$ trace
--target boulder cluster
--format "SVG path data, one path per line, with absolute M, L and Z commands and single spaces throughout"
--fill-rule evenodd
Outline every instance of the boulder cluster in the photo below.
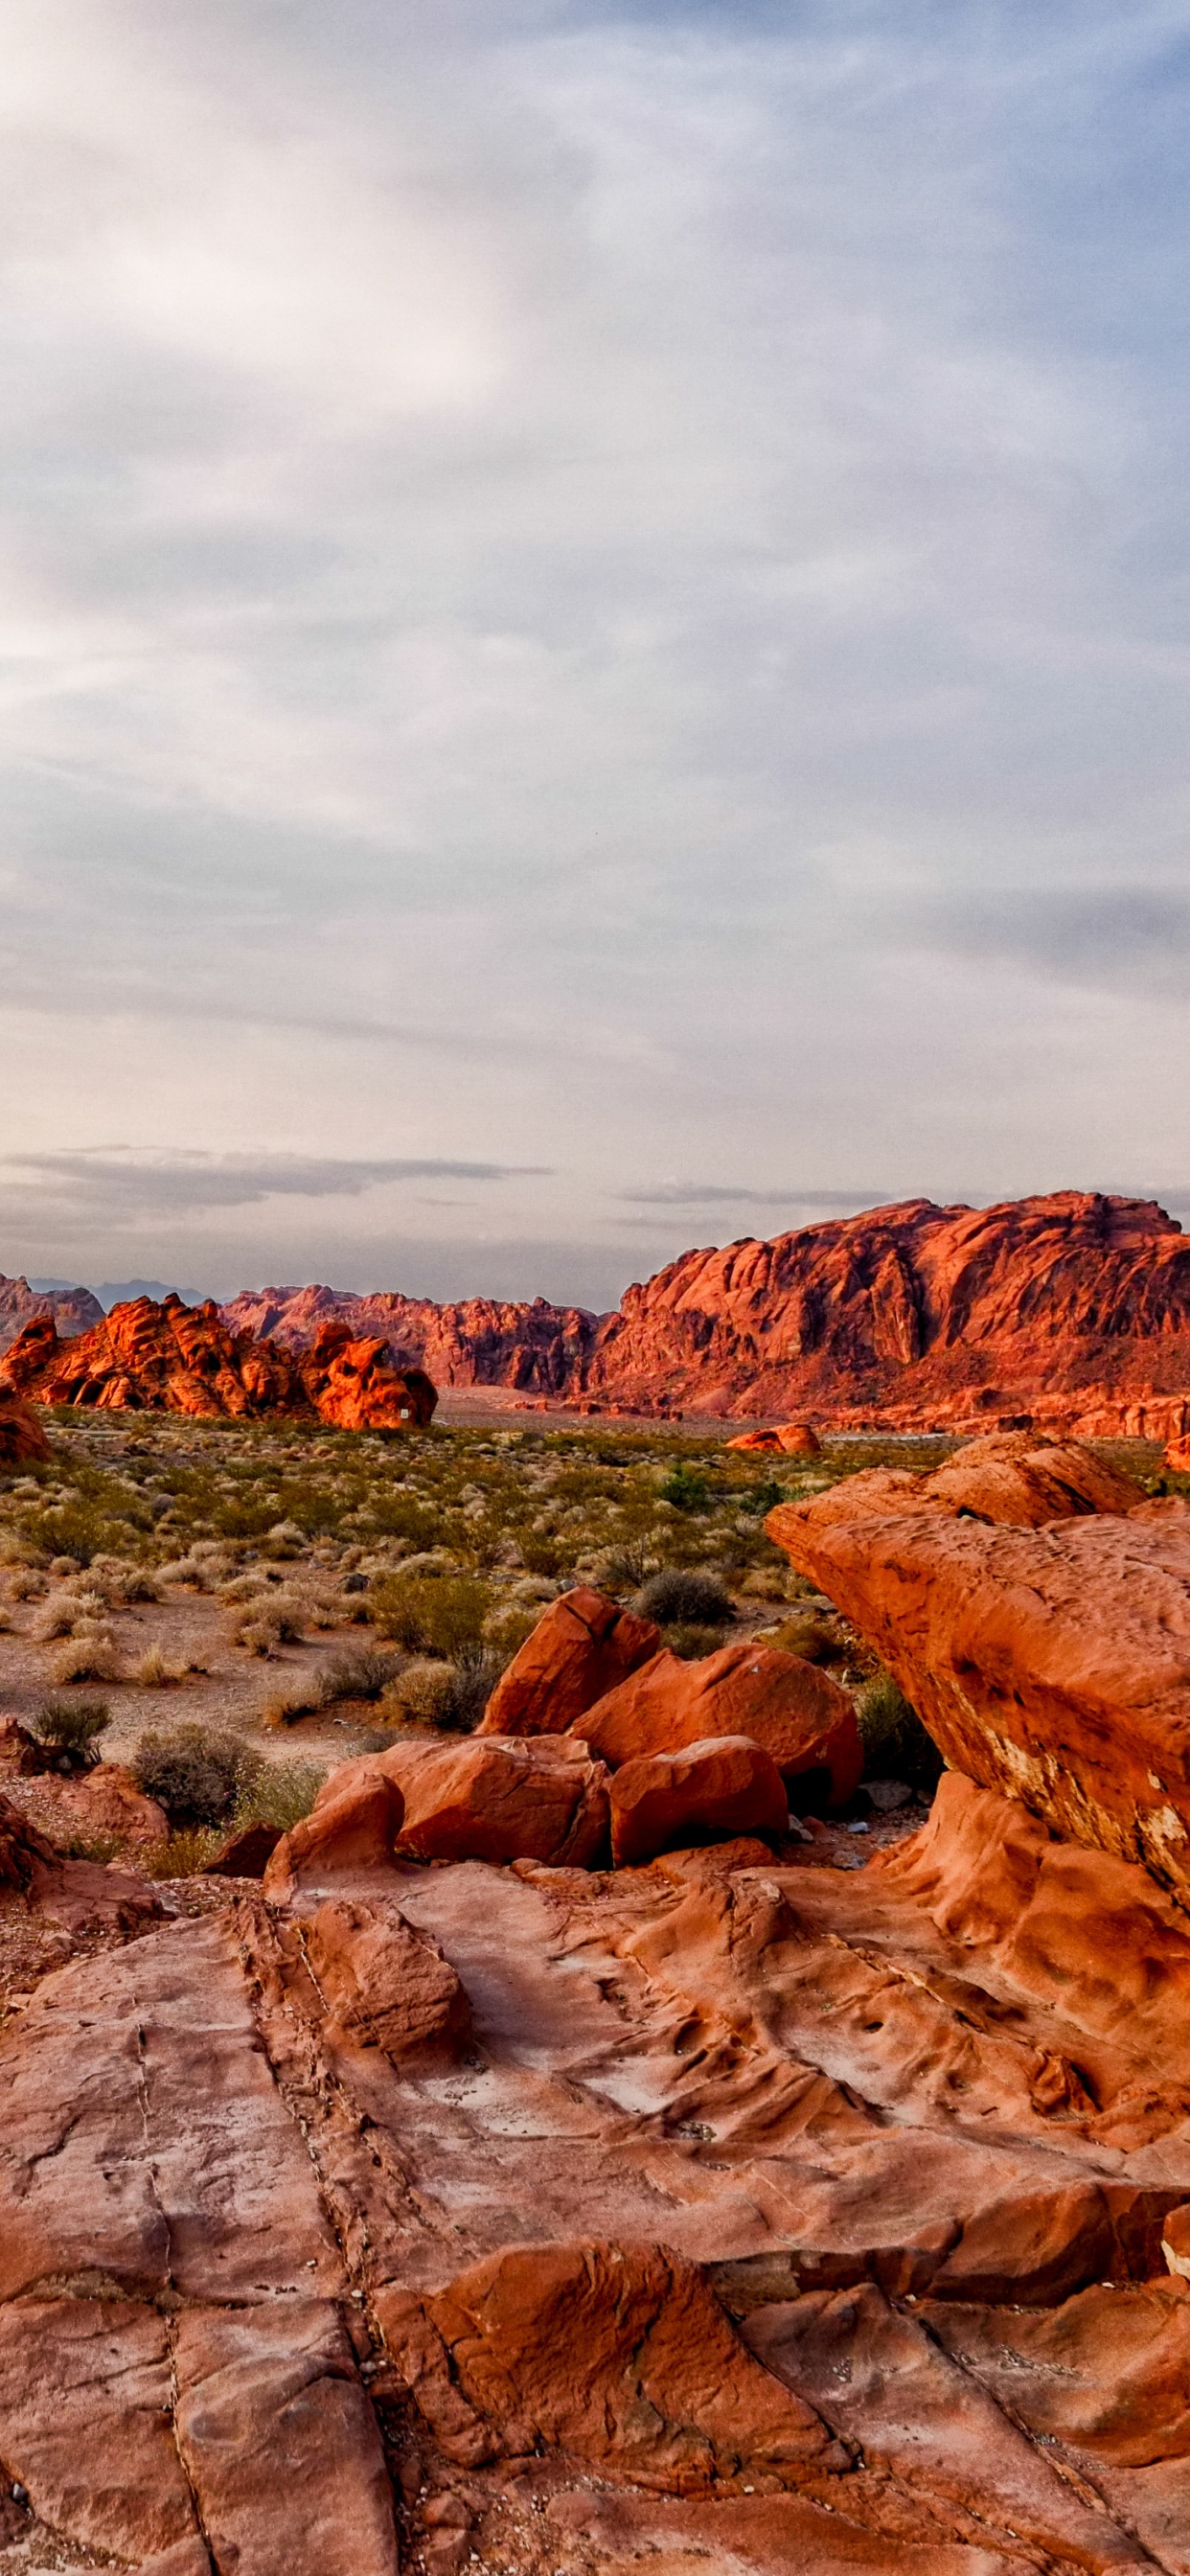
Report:
M 395 1367 L 385 1339 L 355 1336 L 341 1321 L 326 1324 L 308 1349 L 296 1354 L 247 1333 L 230 1332 L 213 1300 L 193 1308 L 172 1294 L 160 1303 L 144 1296 L 117 1306 L 88 1330 L 62 1340 L 53 1315 L 37 1315 L 20 1330 L 0 1363 L 0 1395 L 39 1403 L 134 1411 L 171 1411 L 199 1417 L 277 1414 L 312 1417 L 349 1429 L 416 1429 L 430 1422 L 437 1402 L 436 1389 L 421 1369 Z M 0 1412 L 0 1440 L 5 1414 L 12 1411 L 11 1402 Z
M 845 2576 L 1185 2576 L 1190 2559 L 1190 1503 L 1146 1497 L 1092 1454 L 1027 1435 L 977 1442 L 930 1477 L 873 1473 L 771 1514 L 771 1534 L 849 1616 L 921 1713 L 947 1762 L 928 1820 L 868 1854 L 858 1825 L 862 1752 L 849 1693 L 800 1657 L 742 1643 L 682 1664 L 651 1625 L 591 1588 L 553 1602 L 504 1675 L 474 1736 L 406 1736 L 333 1770 L 304 1822 L 226 1854 L 194 1914 L 128 1872 L 67 1858 L 0 1807 L 0 1930 L 28 1916 L 59 1930 L 64 1964 L 18 2001 L 0 2036 L 0 2569 L 115 2567 L 144 2576 L 630 2576 Z

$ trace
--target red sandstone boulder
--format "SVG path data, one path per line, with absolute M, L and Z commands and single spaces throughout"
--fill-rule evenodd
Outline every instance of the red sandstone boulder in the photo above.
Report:
M 34 1828 L 10 1801 L 0 1797 L 0 1908 L 22 1906 L 30 1913 L 43 1913 L 75 1934 L 97 1929 L 129 1932 L 160 1918 L 162 1909 L 155 1893 L 140 1879 L 91 1862 L 64 1858 L 45 1835 Z
M 403 2292 L 380 2292 L 375 2304 L 390 2351 L 449 2456 L 458 2456 L 471 2432 L 472 2456 L 529 2452 L 541 2441 L 602 2472 L 665 2493 L 740 2492 L 761 2479 L 792 2487 L 846 2460 L 817 2414 L 752 2359 L 697 2270 L 661 2247 L 583 2242 L 509 2248 L 459 2274 L 444 2292 L 423 2301 Z M 460 2399 L 471 2424 L 460 2423 Z
M 1163 1464 L 1171 1472 L 1184 1476 L 1190 1476 L 1190 1439 L 1184 1436 L 1173 1439 L 1167 1443 L 1164 1453 Z
M 537 1739 L 475 1737 L 435 1746 L 402 1745 L 377 1758 L 401 1788 L 406 1810 L 397 1851 L 422 1860 L 540 1861 L 555 1866 L 589 1867 L 607 1844 L 608 1810 L 606 1771 L 577 1739 L 548 1737 Z
M 821 1454 L 821 1443 L 812 1427 L 804 1423 L 790 1423 L 743 1433 L 726 1442 L 727 1449 L 749 1453 L 782 1453 L 814 1457 Z
M 594 1589 L 579 1586 L 550 1605 L 495 1687 L 478 1733 L 529 1737 L 561 1733 L 576 1725 L 589 1708 L 657 1652 L 661 1634 L 653 1622 L 637 1618 Z
M 313 1812 L 278 1841 L 263 1870 L 264 1893 L 275 1902 L 286 1902 L 302 1884 L 324 1885 L 337 1878 L 391 1866 L 395 1838 L 401 1827 L 404 1809 L 400 1791 L 375 1762 L 366 1760 L 343 1767 L 350 1777 L 333 1772 L 320 1793 Z
M 671 1753 L 713 1737 L 747 1736 L 769 1754 L 785 1782 L 815 1769 L 829 1772 L 831 1804 L 844 1804 L 857 1787 L 864 1764 L 852 1699 L 820 1669 L 779 1650 L 738 1641 L 701 1660 L 687 1662 L 664 1650 L 588 1711 L 577 1730 L 592 1752 L 613 1770 L 642 1756 Z
M 31 1406 L 16 1396 L 9 1396 L 0 1402 L 0 1468 L 43 1463 L 51 1457 L 50 1446 L 44 1430 Z
M 1190 1505 L 1168 1498 L 1117 1517 L 1099 1514 L 1034 1529 L 991 1525 L 930 1510 L 818 1522 L 811 1507 L 779 1506 L 765 1525 L 799 1568 L 819 1583 L 889 1667 L 951 1765 L 982 1785 L 1024 1802 L 1060 1832 L 1128 1859 L 1141 1858 L 1183 1896 L 1190 1895 Z
M 151 1845 L 167 1840 L 170 1823 L 163 1807 L 143 1793 L 128 1767 L 103 1761 L 78 1779 L 47 1782 L 43 1795 L 52 1798 L 55 1812 L 72 1823 L 77 1834 Z
M 353 1337 L 348 1325 L 333 1321 L 323 1327 L 299 1362 L 303 1380 L 321 1419 L 344 1428 L 410 1430 L 427 1426 L 437 1405 L 437 1391 L 429 1377 L 418 1367 L 394 1367 L 388 1341 L 379 1337 Z
M 282 1829 L 274 1825 L 257 1822 L 230 1835 L 215 1855 L 205 1866 L 202 1875 L 261 1879 L 271 1857 L 282 1837 Z
M 323 1903 L 304 1928 L 305 1952 L 329 2015 L 331 2032 L 358 2046 L 379 2048 L 395 2065 L 430 2066 L 455 2059 L 468 2042 L 471 2027 L 469 2003 L 460 1979 L 434 1943 L 414 1929 L 392 1906 L 381 1913 L 358 1902 L 340 1899 Z
M 872 1515 L 928 1510 L 993 1523 L 1038 1526 L 1095 1512 L 1121 1514 L 1146 1501 L 1144 1489 L 1079 1443 L 1040 1443 L 1032 1433 L 992 1435 L 966 1443 L 936 1470 L 922 1474 L 887 1467 L 858 1472 L 802 1505 L 777 1507 L 798 1510 L 815 1526 Z
M 613 1776 L 610 1789 L 612 1857 L 615 1866 L 641 1864 L 663 1851 L 736 1836 L 783 1836 L 788 1830 L 788 1799 L 780 1775 L 770 1755 L 746 1736 L 725 1736 L 697 1742 L 675 1753 L 651 1755 L 625 1763 Z

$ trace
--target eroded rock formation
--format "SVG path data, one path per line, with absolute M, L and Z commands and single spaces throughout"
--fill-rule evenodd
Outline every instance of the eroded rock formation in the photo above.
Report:
M 85 1332 L 103 1320 L 104 1309 L 92 1292 L 82 1287 L 51 1290 L 34 1290 L 22 1275 L 13 1279 L 0 1274 L 0 1353 L 6 1350 L 26 1324 L 37 1317 L 50 1317 L 64 1339 Z
M 1128 1859 L 1140 1858 L 1190 1902 L 1190 1503 L 1166 1497 L 1128 1512 L 1055 1520 L 1042 1527 L 997 1526 L 932 1508 L 818 1516 L 815 1505 L 777 1507 L 765 1525 L 801 1571 L 813 1576 L 894 1674 L 950 1764 L 982 1784 L 1021 1800 L 1062 1832 Z
M 491 1384 L 624 1408 L 781 1417 L 905 1429 L 1021 1421 L 1097 1435 L 1121 1430 L 1164 1440 L 1190 1431 L 1190 1243 L 1159 1205 L 1070 1190 L 979 1209 L 913 1200 L 779 1236 L 690 1252 L 626 1293 L 617 1312 L 599 1318 L 578 1310 L 474 1301 L 446 1307 L 394 1295 L 356 1298 L 323 1288 L 271 1290 L 241 1297 L 224 1311 L 230 1324 L 304 1348 L 328 1318 L 387 1338 L 402 1360 L 424 1366 L 441 1386 Z
M 411 1429 L 431 1420 L 437 1393 L 422 1370 L 396 1370 L 383 1340 L 352 1339 L 345 1326 L 332 1324 L 298 1357 L 267 1341 L 229 1331 L 213 1301 L 191 1309 L 173 1294 L 160 1304 L 145 1296 L 116 1307 L 100 1323 L 71 1341 L 60 1339 L 52 1316 L 39 1316 L 24 1327 L 0 1364 L 0 1389 L 9 1391 L 9 1406 L 0 1405 L 0 1442 L 11 1399 L 119 1410 L 167 1410 L 196 1416 L 309 1415 L 351 1429 Z
M 950 1774 L 927 1827 L 864 1869 L 738 1840 L 612 1872 L 528 1862 L 416 1864 L 382 1836 L 284 1895 L 245 1890 L 214 1918 L 125 1925 L 141 1936 L 51 1974 L 0 2032 L 0 2569 L 81 2563 L 89 2554 L 149 2576 L 453 2576 L 469 2564 L 535 2576 L 694 2576 L 709 2564 L 753 2576 L 895 2570 L 895 2576 L 1082 2576 L 1190 2567 L 1190 2285 L 1180 2272 L 1190 2194 L 1190 1921 L 1142 1867 L 1059 1841 L 1017 1805 Z

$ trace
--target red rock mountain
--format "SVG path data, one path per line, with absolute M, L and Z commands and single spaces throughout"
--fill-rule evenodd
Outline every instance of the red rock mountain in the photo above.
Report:
M 295 1354 L 265 1340 L 229 1331 L 213 1301 L 191 1309 L 173 1294 L 160 1305 L 145 1296 L 116 1307 L 89 1332 L 64 1343 L 51 1316 L 38 1317 L 26 1325 L 0 1364 L 0 1390 L 46 1404 L 79 1405 L 101 1409 L 168 1410 L 194 1415 L 316 1414 L 326 1422 L 353 1429 L 419 1427 L 430 1421 L 438 1398 L 431 1382 L 420 1369 L 394 1370 L 386 1343 L 376 1337 L 353 1339 L 345 1324 L 327 1324 L 308 1350 Z
M 599 1318 L 583 1309 L 554 1306 L 539 1298 L 529 1303 L 503 1303 L 482 1298 L 442 1305 L 388 1291 L 359 1296 L 314 1285 L 245 1291 L 221 1311 L 231 1330 L 272 1338 L 290 1350 L 308 1347 L 329 1322 L 346 1324 L 353 1335 L 377 1335 L 389 1343 L 399 1364 L 421 1365 L 439 1386 L 498 1385 L 544 1394 L 561 1394 L 579 1382 L 599 1328 Z
M 49 1291 L 34 1291 L 23 1276 L 10 1278 L 0 1274 L 0 1352 L 6 1349 L 30 1320 L 44 1316 L 52 1318 L 62 1338 L 82 1334 L 103 1320 L 104 1309 L 90 1290 L 82 1287 Z
M 385 1332 L 401 1360 L 423 1364 L 442 1385 L 496 1384 L 647 1411 L 684 1410 L 908 1429 L 955 1423 L 1010 1424 L 1027 1418 L 1048 1429 L 1175 1435 L 1190 1428 L 1190 1242 L 1157 1203 L 1063 1192 L 977 1209 L 914 1200 L 762 1241 L 692 1251 L 625 1295 L 618 1312 L 597 1319 L 580 1309 L 476 1302 L 442 1306 L 397 1296 L 353 1298 L 326 1289 L 278 1290 L 240 1298 L 223 1312 L 234 1329 L 251 1326 L 296 1349 L 333 1313 L 356 1331 Z

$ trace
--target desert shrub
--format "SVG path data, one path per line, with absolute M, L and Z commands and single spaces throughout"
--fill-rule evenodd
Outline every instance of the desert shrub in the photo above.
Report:
M 492 1605 L 488 1587 L 472 1576 L 414 1577 L 396 1575 L 376 1581 L 369 1596 L 369 1615 L 379 1634 L 391 1638 L 410 1651 L 431 1654 L 450 1661 L 480 1648 L 484 1621 Z
M 347 1650 L 330 1658 L 323 1669 L 319 1681 L 319 1705 L 328 1706 L 342 1700 L 377 1701 L 399 1674 L 404 1664 L 404 1654 L 386 1653 L 367 1647 Z
M 607 1548 L 599 1561 L 596 1576 L 600 1588 L 616 1597 L 639 1591 L 657 1570 L 657 1555 L 643 1542 L 630 1539 Z
M 179 1683 L 185 1678 L 186 1666 L 168 1659 L 159 1645 L 151 1644 L 130 1668 L 127 1678 L 134 1683 L 146 1687 L 162 1687 Z
M 824 1665 L 846 1659 L 847 1645 L 829 1618 L 821 1613 L 806 1610 L 787 1619 L 776 1632 L 765 1637 L 765 1644 L 798 1656 L 808 1662 Z
M 701 1660 L 717 1651 L 724 1643 L 722 1628 L 692 1622 L 675 1622 L 665 1626 L 662 1631 L 663 1645 L 683 1660 Z
M 53 1660 L 52 1671 L 55 1682 L 62 1686 L 82 1681 L 114 1681 L 120 1678 L 118 1661 L 110 1634 L 101 1630 L 77 1634 L 61 1648 Z
M 65 1699 L 51 1696 L 45 1700 L 30 1720 L 31 1731 L 54 1755 L 57 1766 L 69 1771 L 90 1768 L 100 1759 L 98 1740 L 109 1724 L 108 1703 L 95 1698 Z
M 653 1619 L 662 1625 L 724 1626 L 735 1617 L 732 1604 L 720 1577 L 691 1569 L 671 1567 L 662 1570 L 650 1577 L 636 1596 L 634 1607 L 641 1615 Z
M 74 1626 L 75 1606 L 70 1596 L 59 1593 L 44 1604 L 35 1616 L 29 1633 L 36 1643 L 47 1643 L 70 1635 Z
M 689 1468 L 684 1461 L 678 1460 L 658 1487 L 658 1493 L 661 1500 L 679 1511 L 697 1513 L 706 1510 L 711 1500 L 710 1492 L 706 1479 Z
M 225 1839 L 223 1826 L 185 1825 L 163 1842 L 150 1845 L 137 1853 L 137 1866 L 142 1874 L 158 1882 L 196 1875 L 202 1872 L 216 1855 Z
M 942 1758 L 922 1722 L 890 1673 L 882 1670 L 864 1685 L 857 1698 L 857 1717 L 865 1758 L 865 1769 L 872 1777 L 895 1777 L 914 1787 L 933 1790 L 944 1768 Z
M 233 1820 L 238 1829 L 257 1822 L 275 1825 L 287 1833 L 310 1812 L 327 1776 L 326 1766 L 299 1762 L 263 1763 L 253 1785 L 238 1801 Z
M 172 1826 L 225 1826 L 241 1801 L 253 1792 L 262 1767 L 260 1756 L 230 1730 L 211 1729 L 193 1721 L 168 1731 L 150 1730 L 140 1738 L 131 1766 L 140 1788 L 164 1808 Z
M 318 1674 L 299 1675 L 271 1694 L 265 1702 L 261 1712 L 262 1723 L 270 1728 L 287 1727 L 303 1717 L 317 1713 L 326 1703 L 323 1694 L 323 1676 Z
M 497 1656 L 502 1667 L 510 1662 L 539 1624 L 541 1613 L 539 1609 L 516 1603 L 504 1603 L 489 1614 L 484 1623 L 483 1645 Z
M 385 1699 L 385 1706 L 410 1723 L 445 1732 L 470 1733 L 478 1726 L 503 1668 L 502 1658 L 489 1652 L 474 1651 L 460 1655 L 455 1662 L 426 1661 L 408 1665 Z

